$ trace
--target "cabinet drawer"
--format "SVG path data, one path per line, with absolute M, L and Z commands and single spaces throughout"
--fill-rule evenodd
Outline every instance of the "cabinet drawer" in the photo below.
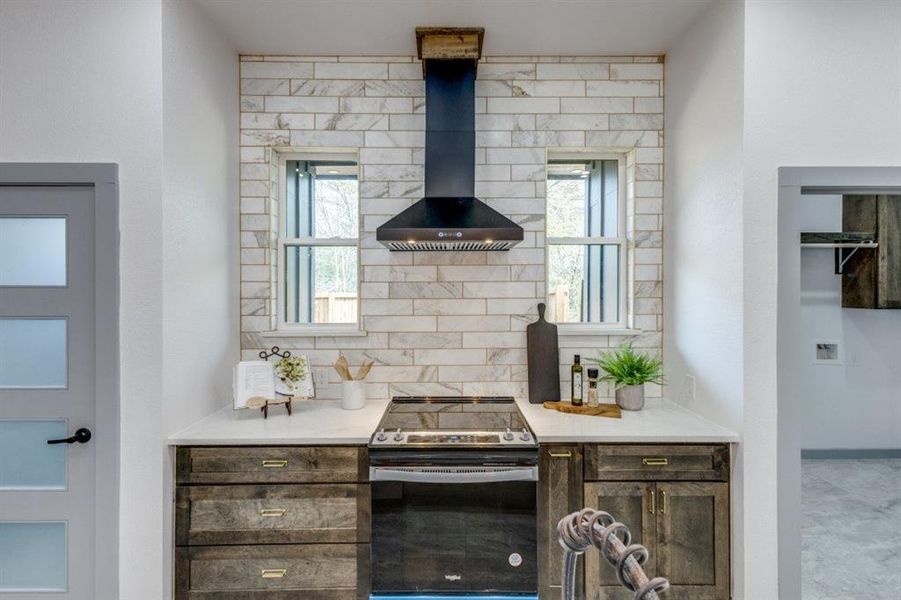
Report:
M 177 482 L 181 484 L 238 483 L 307 483 L 330 482 L 368 482 L 368 461 L 366 449 L 361 447 L 180 447 L 177 451 Z
M 369 484 L 308 484 L 297 485 L 178 486 L 176 502 L 176 544 L 186 545 L 369 542 Z
M 175 563 L 176 573 L 175 600 L 292 600 L 298 598 L 309 600 L 362 600 L 368 597 L 368 582 L 369 546 L 362 544 L 340 544 L 334 545 L 217 546 L 181 547 L 176 549 Z
M 729 474 L 729 451 L 727 446 L 675 445 L 590 445 L 585 448 L 585 481 L 649 481 L 664 480 L 681 481 L 727 481 Z

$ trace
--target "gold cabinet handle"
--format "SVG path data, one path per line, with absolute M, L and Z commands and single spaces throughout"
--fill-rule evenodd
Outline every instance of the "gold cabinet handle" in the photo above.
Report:
M 549 456 L 553 458 L 571 458 L 572 456 L 572 452 L 568 451 L 562 452 L 556 452 L 550 451 Z
M 667 514 L 667 494 L 666 492 L 661 490 L 661 503 L 660 514 Z
M 656 497 L 655 492 L 653 488 L 648 490 L 649 514 L 655 514 L 656 510 Z
M 285 569 L 261 569 L 260 573 L 262 578 L 267 579 L 282 578 L 286 576 L 287 570 Z
M 280 460 L 262 460 L 262 468 L 286 468 L 288 464 L 287 460 L 282 459 Z
M 642 464 L 646 466 L 668 466 L 668 459 L 664 457 L 647 457 L 642 459 Z
M 288 510 L 281 508 L 261 508 L 259 511 L 259 515 L 262 517 L 280 517 L 285 516 Z

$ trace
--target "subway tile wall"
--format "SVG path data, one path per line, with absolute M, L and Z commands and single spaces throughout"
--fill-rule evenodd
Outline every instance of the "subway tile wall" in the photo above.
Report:
M 527 397 L 526 325 L 537 318 L 536 306 L 545 297 L 545 162 L 547 149 L 592 149 L 626 153 L 629 245 L 628 288 L 635 336 L 560 336 L 562 394 L 569 394 L 569 363 L 576 352 L 588 357 L 627 341 L 653 354 L 662 352 L 663 118 L 663 58 L 656 56 L 578 57 L 487 57 L 480 61 L 476 86 L 476 195 L 524 227 L 525 241 L 509 252 L 390 253 L 374 240 L 376 227 L 422 197 L 425 117 L 424 87 L 421 64 L 413 57 L 242 56 L 240 61 L 241 251 L 241 346 L 244 359 L 255 359 L 260 350 L 275 345 L 309 357 L 313 368 L 318 398 L 340 398 L 340 379 L 330 367 L 342 353 L 353 366 L 375 360 L 367 385 L 370 398 L 418 394 L 499 394 Z M 361 160 L 361 327 L 369 334 L 358 337 L 275 337 L 275 248 L 277 216 L 277 150 L 317 147 L 357 149 Z M 662 390 L 650 385 L 649 395 L 660 395 Z M 613 391 L 603 386 L 602 395 L 609 398 Z

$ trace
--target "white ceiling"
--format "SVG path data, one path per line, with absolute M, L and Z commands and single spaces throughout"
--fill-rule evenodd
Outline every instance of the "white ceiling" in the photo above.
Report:
M 194 0 L 225 34 L 240 53 L 326 55 L 407 55 L 415 53 L 414 27 L 419 26 L 482 26 L 486 29 L 484 55 L 595 55 L 609 53 L 664 53 L 678 36 L 715 0 Z

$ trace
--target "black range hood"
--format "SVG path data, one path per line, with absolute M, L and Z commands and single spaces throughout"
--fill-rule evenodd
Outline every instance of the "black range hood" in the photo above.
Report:
M 377 228 L 376 239 L 392 251 L 507 250 L 523 240 L 524 229 L 474 196 L 475 168 L 475 82 L 478 56 L 464 53 L 462 58 L 429 58 L 429 53 L 423 50 L 425 33 L 418 28 L 417 37 L 425 74 L 426 106 L 425 162 L 425 197 Z M 441 35 L 452 42 L 465 40 L 462 32 L 478 33 L 478 51 L 481 50 L 481 29 L 441 29 Z M 461 54 L 459 46 L 449 54 Z

